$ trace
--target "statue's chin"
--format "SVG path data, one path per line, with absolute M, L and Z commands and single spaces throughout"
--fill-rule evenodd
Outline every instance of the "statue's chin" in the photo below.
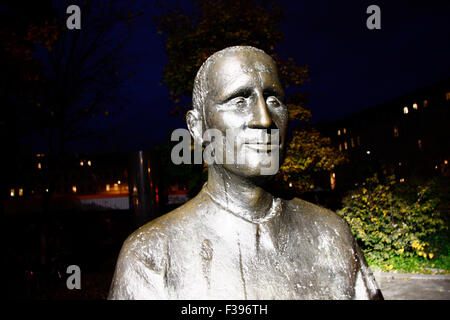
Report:
M 263 165 L 257 164 L 245 164 L 241 165 L 237 164 L 224 164 L 223 167 L 228 171 L 236 175 L 257 181 L 264 181 L 269 179 L 275 175 L 279 170 L 268 170 L 268 167 Z
M 278 152 L 270 153 L 266 153 L 250 152 L 246 155 L 245 159 L 241 159 L 243 163 L 242 164 L 236 161 L 233 163 L 225 163 L 218 165 L 227 171 L 237 176 L 249 179 L 255 182 L 264 182 L 268 180 L 272 177 L 276 175 L 282 162 L 282 158 Z

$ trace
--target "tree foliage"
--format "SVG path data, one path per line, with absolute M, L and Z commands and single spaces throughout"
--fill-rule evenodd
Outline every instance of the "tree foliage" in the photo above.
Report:
M 27 129 L 24 133 L 41 133 L 48 148 L 47 153 L 64 152 L 66 142 L 72 139 L 89 136 L 94 127 L 87 124 L 93 117 L 111 115 L 114 107 L 118 110 L 127 102 L 119 92 L 124 86 L 132 73 L 126 70 L 126 61 L 122 50 L 132 31 L 130 25 L 139 15 L 130 3 L 124 4 L 109 2 L 105 3 L 89 1 L 57 1 L 50 4 L 44 12 L 43 19 L 32 19 L 33 15 L 40 16 L 41 12 L 31 12 L 29 16 L 22 17 L 21 7 L 11 11 L 22 21 L 19 32 L 10 34 L 10 29 L 15 30 L 15 22 L 11 21 L 0 29 L 0 39 L 5 46 L 6 63 L 5 78 L 13 78 L 18 80 L 6 82 L 8 90 L 2 98 L 10 106 L 20 113 L 14 118 Z M 77 4 L 81 7 L 82 30 L 69 30 L 66 26 L 67 13 L 66 8 L 72 4 Z
M 372 261 L 382 262 L 395 257 L 421 257 L 425 259 L 434 259 L 437 249 L 430 240 L 439 233 L 448 228 L 443 218 L 442 212 L 445 208 L 441 206 L 442 198 L 439 194 L 439 188 L 434 179 L 420 185 L 408 186 L 415 191 L 408 193 L 402 185 L 397 184 L 394 177 L 390 177 L 385 183 L 381 183 L 376 175 L 364 181 L 362 186 L 352 192 L 343 200 L 344 208 L 338 212 L 349 224 L 354 235 L 360 244 L 367 257 Z
M 193 10 L 189 12 L 178 9 L 163 7 L 164 13 L 154 18 L 158 29 L 158 33 L 166 35 L 165 51 L 168 58 L 168 62 L 163 71 L 163 80 L 169 89 L 171 101 L 175 103 L 173 114 L 183 115 L 188 107 L 181 104 L 181 97 L 191 95 L 195 76 L 197 71 L 203 62 L 213 53 L 230 46 L 239 45 L 248 45 L 258 47 L 273 57 L 278 66 L 281 81 L 284 87 L 299 86 L 305 81 L 309 80 L 307 66 L 298 66 L 291 57 L 284 61 L 275 51 L 276 46 L 282 41 L 284 36 L 280 27 L 283 16 L 283 7 L 272 1 L 244 0 L 199 0 L 194 3 Z M 302 105 L 292 103 L 290 107 L 293 111 L 289 114 L 297 119 L 302 118 L 304 113 L 308 113 Z
M 331 145 L 331 139 L 326 137 L 321 136 L 319 131 L 312 127 L 301 127 L 294 132 L 293 137 L 288 146 L 284 163 L 280 169 L 279 176 L 283 181 L 292 183 L 292 187 L 300 191 L 307 191 L 314 188 L 314 174 L 320 172 L 331 171 L 337 166 L 346 161 L 345 155 L 336 150 Z

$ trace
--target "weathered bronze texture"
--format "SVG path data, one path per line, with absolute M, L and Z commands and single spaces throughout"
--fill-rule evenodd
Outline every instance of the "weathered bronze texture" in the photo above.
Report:
M 197 196 L 179 208 L 144 225 L 127 238 L 120 253 L 108 299 L 381 299 L 382 295 L 346 223 L 333 212 L 296 198 L 288 201 L 276 198 L 262 188 L 261 184 L 271 176 L 261 175 L 261 166 L 273 157 L 283 154 L 288 114 L 275 64 L 267 54 L 257 48 L 240 46 L 227 48 L 212 55 L 199 70 L 195 82 L 193 96 L 194 108 L 187 115 L 188 128 L 196 142 L 201 144 L 204 130 L 214 128 L 224 133 L 230 128 L 248 138 L 248 142 L 235 145 L 237 152 L 248 152 L 248 161 L 244 164 L 213 164 L 208 166 L 208 181 Z M 271 128 L 278 128 L 280 132 L 280 152 L 260 152 L 257 146 L 262 133 Z

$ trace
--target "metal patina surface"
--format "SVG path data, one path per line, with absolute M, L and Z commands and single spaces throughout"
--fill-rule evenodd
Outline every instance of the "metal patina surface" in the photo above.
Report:
M 245 164 L 211 164 L 208 168 L 208 181 L 196 197 L 177 209 L 143 226 L 127 238 L 120 253 L 108 299 L 381 299 L 382 295 L 346 223 L 333 212 L 299 199 L 285 200 L 275 198 L 260 186 L 270 176 L 261 174 L 261 167 L 283 155 L 288 114 L 274 61 L 261 50 L 250 47 L 231 47 L 215 53 L 200 68 L 195 81 L 193 97 L 194 107 L 187 115 L 188 128 L 197 143 L 203 144 L 203 130 L 214 128 L 224 133 L 229 129 L 247 139 L 234 145 L 237 152 L 246 152 L 247 158 Z M 280 130 L 279 152 L 263 152 L 263 132 L 275 127 Z

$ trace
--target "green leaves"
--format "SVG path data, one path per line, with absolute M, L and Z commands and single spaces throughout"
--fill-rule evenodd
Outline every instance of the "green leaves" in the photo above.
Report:
M 348 222 L 355 237 L 359 241 L 364 252 L 376 261 L 383 261 L 395 257 L 421 257 L 425 259 L 433 259 L 437 249 L 428 241 L 439 232 L 447 229 L 439 209 L 440 200 L 432 181 L 427 182 L 424 186 L 409 186 L 416 189 L 413 198 L 406 194 L 404 185 L 396 185 L 394 177 L 390 177 L 385 183 L 380 183 L 376 175 L 366 180 L 359 189 L 355 190 L 343 200 L 344 206 L 338 213 Z

